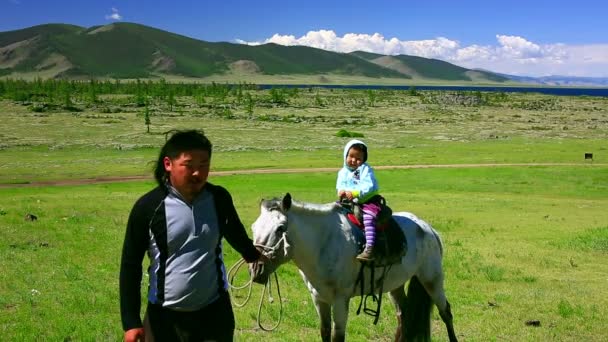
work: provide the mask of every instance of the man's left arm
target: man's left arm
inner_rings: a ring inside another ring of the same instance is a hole
[[[261,254],[255,247],[239,217],[230,194],[225,190],[223,195],[221,195],[220,206],[218,209],[224,211],[217,216],[221,220],[225,220],[225,222],[219,222],[223,227],[222,231],[224,236],[229,243],[236,251],[240,253],[247,262],[252,262],[258,260]]]

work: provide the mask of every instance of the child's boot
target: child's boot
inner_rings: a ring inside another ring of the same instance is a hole
[[[368,262],[373,261],[374,259],[373,246],[369,245],[366,245],[366,246],[362,253],[358,254],[356,258],[361,261]]]

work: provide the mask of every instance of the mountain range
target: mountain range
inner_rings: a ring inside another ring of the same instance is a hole
[[[567,76],[554,75],[537,77],[508,75],[498,73],[496,74],[510,79],[517,82],[529,84],[553,86],[583,86],[604,87],[608,87],[608,77],[589,77]]]
[[[465,68],[439,60],[406,55],[391,56],[358,51],[349,53],[340,53],[304,46],[284,46],[270,43],[254,46],[223,42],[208,42],[138,24],[122,22],[87,28],[66,24],[45,24],[13,31],[0,32],[0,77],[28,77],[81,79],[100,78],[132,79],[137,78],[179,77],[189,78],[208,79],[218,76],[237,82],[243,79],[263,78],[269,80],[282,77],[305,76],[314,82],[326,83],[336,79],[352,78],[366,82],[381,80],[390,82],[503,84],[526,83],[546,84],[566,82],[570,85],[582,81],[592,85],[594,79],[589,78],[574,80],[538,79],[513,76]],[[604,85],[608,84],[608,80],[604,79]]]

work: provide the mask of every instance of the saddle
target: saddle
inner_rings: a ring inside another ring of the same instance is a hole
[[[377,217],[376,238],[376,242],[374,248],[374,263],[376,267],[400,263],[402,257],[407,253],[407,244],[403,233],[399,225],[392,217],[392,210],[380,195],[378,200],[381,206],[381,210]],[[340,204],[345,209],[347,218],[355,226],[362,232],[364,231],[363,218],[363,214],[360,205],[351,201],[341,201]],[[365,233],[357,234],[358,248],[358,253],[362,252],[365,247]]]
[[[385,275],[392,265],[400,263],[402,257],[407,253],[407,242],[403,233],[398,223],[393,219],[391,208],[387,206],[384,198],[378,195],[370,200],[376,200],[380,204],[381,210],[377,217],[376,224],[376,242],[374,248],[374,260],[369,263],[362,263],[355,283],[360,287],[360,291],[361,301],[357,310],[357,316],[363,308],[364,313],[375,317],[374,322],[374,326],[378,322],[381,309],[382,297]],[[358,244],[358,254],[365,248],[365,238],[363,220],[363,214],[360,206],[355,202],[342,200],[340,203],[346,212],[346,216],[353,225],[358,228],[359,234],[355,234]],[[381,268],[382,274],[377,284],[374,273],[376,268]],[[364,275],[364,268],[369,268],[371,271],[370,276],[366,283]],[[376,305],[376,309],[368,307],[368,299],[371,298]],[[379,286],[378,294],[374,289]],[[369,290],[365,289],[369,286]]]

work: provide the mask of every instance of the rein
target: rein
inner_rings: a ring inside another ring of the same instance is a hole
[[[257,311],[257,321],[258,327],[264,331],[270,332],[276,329],[281,324],[283,313],[283,303],[277,273],[273,272],[277,289],[279,305],[280,306],[279,317],[276,323],[270,327],[263,326],[261,322],[261,314],[264,296],[268,288],[268,299],[269,303],[273,303],[274,299],[272,296],[272,273],[269,277],[268,280],[264,285]],[[253,275],[243,286],[234,286],[234,278],[242,265],[246,263],[242,257],[229,269],[227,274],[229,281],[229,288],[233,291],[248,288],[248,292],[244,301],[240,303],[233,302],[236,307],[244,307],[250,299],[251,295],[253,280]],[[263,249],[264,250],[263,254],[270,258],[273,257],[281,242],[284,242],[284,249],[286,254],[289,246],[285,231],[280,239],[273,247],[256,244],[255,246]]]

